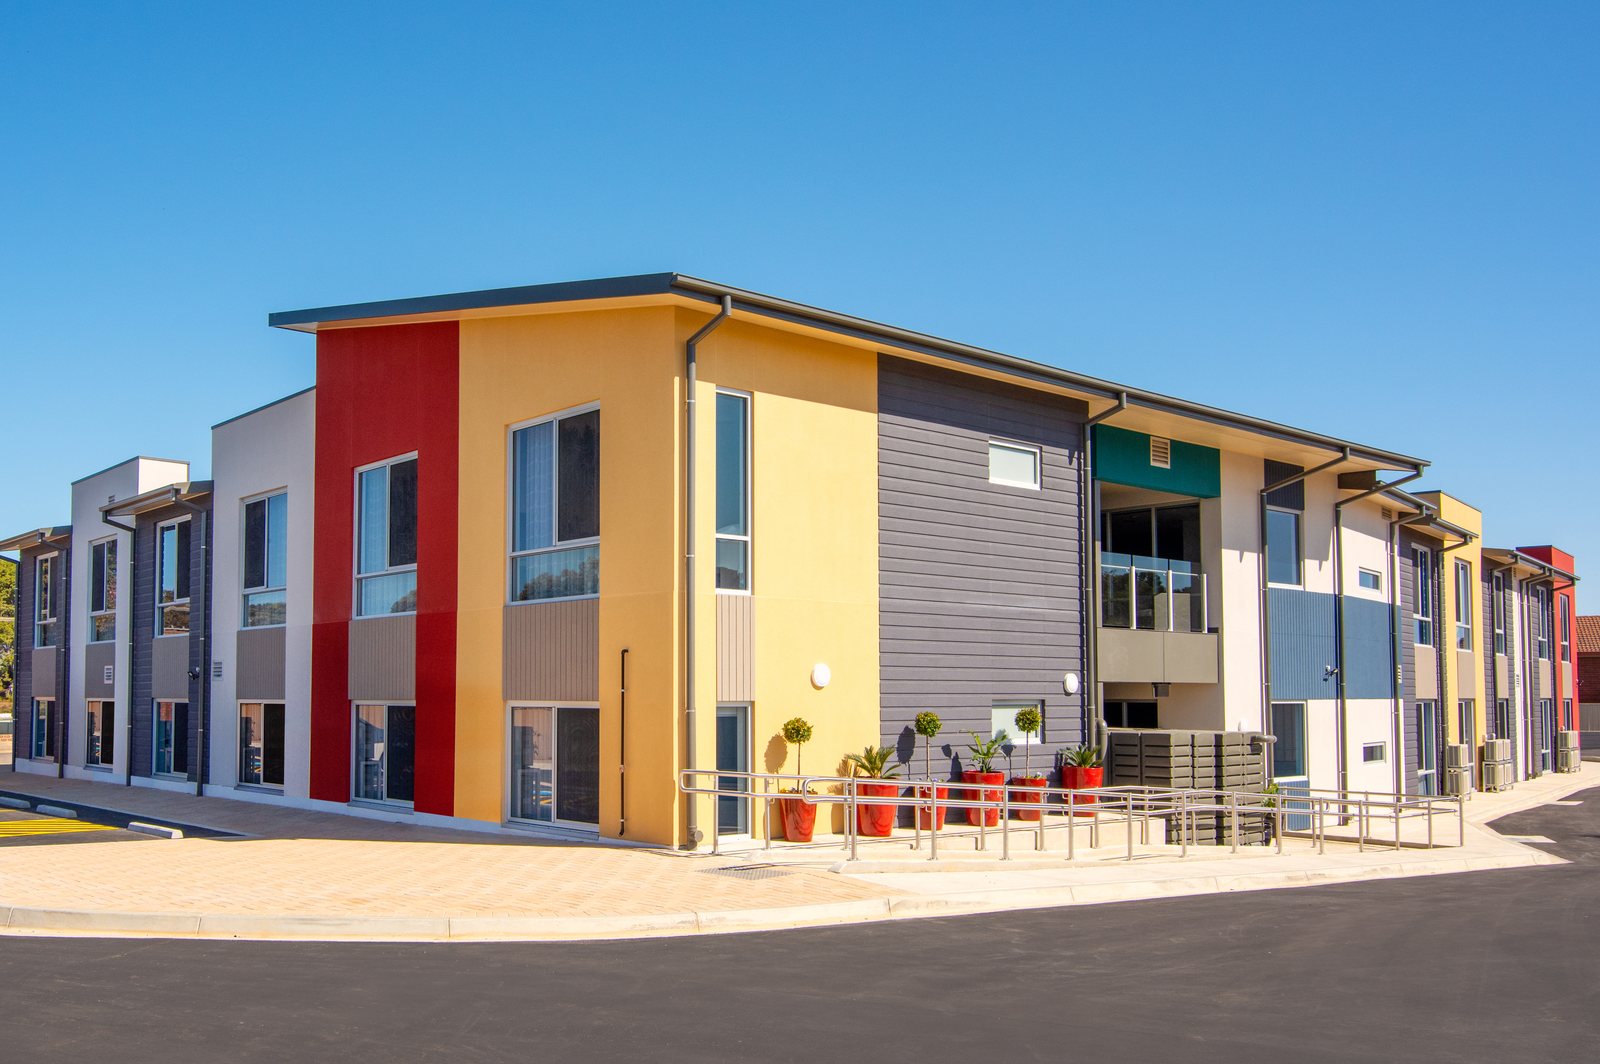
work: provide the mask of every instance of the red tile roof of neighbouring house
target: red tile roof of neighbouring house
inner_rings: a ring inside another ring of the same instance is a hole
[[[1600,654],[1600,616],[1578,616],[1576,620],[1577,624],[1577,646],[1579,654],[1590,653]]]

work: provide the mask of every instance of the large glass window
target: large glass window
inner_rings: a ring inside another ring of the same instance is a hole
[[[510,815],[513,819],[542,823],[561,821],[579,824],[599,824],[599,713],[594,707],[511,707],[511,790]]]
[[[153,768],[155,774],[185,776],[189,773],[189,706],[187,702],[157,701],[154,723],[153,747],[154,751]]]
[[[242,626],[247,627],[283,625],[286,621],[287,519],[287,492],[248,502],[244,506],[243,577],[243,603]]]
[[[117,593],[117,544],[114,538],[91,545],[90,566],[89,642],[100,642],[114,640],[116,631],[115,616]]]
[[[724,707],[716,710],[716,746],[717,768],[724,771],[749,772],[748,707]],[[749,799],[724,795],[717,798],[717,832],[722,835],[750,833]],[[749,780],[741,776],[718,777],[718,789],[723,790],[748,790]]]
[[[54,731],[55,699],[33,699],[32,704],[31,741],[31,757],[35,759],[52,759],[55,754],[55,736]]]
[[[1560,643],[1560,660],[1564,662],[1572,661],[1571,652],[1571,598],[1565,595],[1558,596],[1560,604],[1560,625],[1559,629]]]
[[[1475,699],[1458,700],[1457,743],[1476,746],[1476,734],[1477,720]]]
[[[59,553],[37,558],[35,565],[35,582],[34,586],[35,606],[35,635],[34,644],[36,648],[57,646],[57,605],[58,593],[57,567],[60,557]]]
[[[750,525],[749,398],[741,394],[718,391],[716,398],[716,587],[720,590],[750,591]]]
[[[598,595],[599,529],[599,410],[590,411],[549,419],[514,430],[511,435],[511,549],[508,599],[513,602]]]
[[[1414,622],[1415,628],[1414,641],[1416,645],[1433,646],[1433,583],[1432,552],[1425,548],[1412,548],[1412,560],[1414,591]]]
[[[86,765],[111,767],[114,757],[114,724],[115,714],[113,701],[96,701],[87,702],[86,713],[87,744],[86,749]]]
[[[1461,650],[1471,650],[1473,646],[1473,598],[1472,591],[1473,575],[1471,563],[1463,560],[1457,560],[1455,564],[1454,617],[1456,632],[1456,647]]]
[[[1273,778],[1305,778],[1308,774],[1306,732],[1306,707],[1304,703],[1272,703],[1273,734],[1276,738],[1272,748],[1273,764]]]
[[[157,598],[155,624],[157,636],[187,634],[190,629],[190,520],[182,520],[159,525],[157,531]]]
[[[417,458],[408,456],[358,473],[357,616],[415,613],[417,607]]]
[[[1416,744],[1417,794],[1438,795],[1437,770],[1438,726],[1437,705],[1430,700],[1416,703],[1416,732],[1414,738]]]
[[[408,803],[414,802],[414,773],[416,708],[412,705],[357,705],[356,710],[355,733],[356,776],[354,798],[372,801]]]
[[[1268,509],[1267,514],[1267,563],[1269,584],[1302,585],[1301,514],[1291,511]]]
[[[284,732],[285,706],[280,703],[242,703],[240,707],[240,750],[239,783],[267,786],[282,786],[284,782]]]
[[[1536,615],[1531,620],[1536,636],[1536,652],[1539,659],[1550,660],[1551,650],[1550,595],[1548,587],[1535,587],[1530,606]]]

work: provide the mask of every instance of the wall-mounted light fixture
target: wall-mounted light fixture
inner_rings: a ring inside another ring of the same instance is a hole
[[[828,665],[823,663],[819,663],[813,666],[810,679],[813,686],[819,690],[825,688],[831,680],[831,671]]]
[[[1074,672],[1067,672],[1063,678],[1063,687],[1066,694],[1070,696],[1075,695],[1079,692],[1081,685],[1080,677],[1078,673]]]
[[[1166,683],[1152,683],[1154,697],[1159,698],[1170,696],[1170,684]]]

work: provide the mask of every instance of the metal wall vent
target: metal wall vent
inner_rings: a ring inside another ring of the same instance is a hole
[[[1150,440],[1150,463],[1152,467],[1171,469],[1171,440],[1152,436]]]
[[[113,665],[106,665],[103,669],[103,684],[112,684],[114,680]]]
[[[223,662],[215,660],[212,663],[212,678],[220,679],[223,674]]]
[[[1386,507],[1381,508],[1381,515],[1383,520],[1389,521],[1394,519],[1394,515],[1392,510]]]

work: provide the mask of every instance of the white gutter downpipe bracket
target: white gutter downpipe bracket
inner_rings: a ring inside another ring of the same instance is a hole
[[[724,295],[717,315],[686,342],[685,539],[685,747],[684,768],[692,770],[696,768],[696,521],[696,421],[697,345],[732,315],[732,295]],[[695,849],[705,836],[697,824],[697,796],[687,795],[687,828],[684,849]]]

